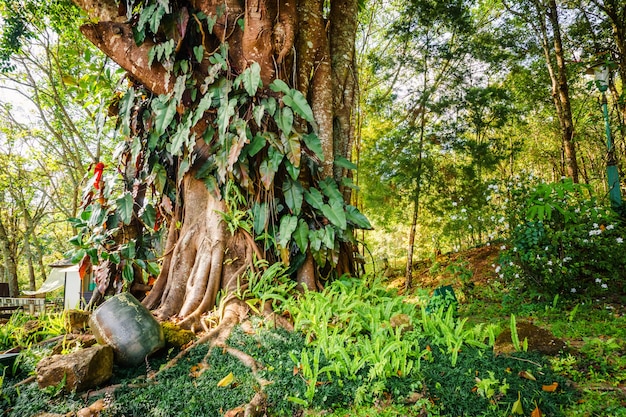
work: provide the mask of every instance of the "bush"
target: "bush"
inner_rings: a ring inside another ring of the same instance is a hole
[[[625,245],[626,229],[622,219],[608,207],[599,204],[586,186],[575,184],[567,178],[557,183],[537,185],[520,208],[524,213],[519,224],[514,227],[511,237],[511,247],[500,256],[500,267],[496,270],[503,277],[520,279],[523,283],[537,290],[550,294],[567,292],[595,295],[617,291],[626,275],[626,259],[622,255]]]

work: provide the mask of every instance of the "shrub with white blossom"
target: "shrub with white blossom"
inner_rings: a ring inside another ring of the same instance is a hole
[[[622,286],[626,275],[626,246],[624,242],[626,231],[624,220],[607,206],[599,204],[588,187],[574,183],[567,178],[557,183],[538,184],[518,210],[520,222],[512,227],[509,249],[503,252],[500,258],[498,273],[501,278],[520,278],[523,283],[546,293],[595,294],[620,290],[616,286]]]

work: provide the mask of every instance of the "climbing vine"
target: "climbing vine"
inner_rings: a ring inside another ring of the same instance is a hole
[[[226,199],[227,212],[220,213],[232,235],[239,227],[253,238],[264,257],[271,261],[281,261],[294,272],[301,266],[309,252],[328,277],[337,262],[342,243],[355,243],[352,231],[357,228],[371,228],[370,223],[355,207],[346,203],[340,187],[355,187],[346,177],[340,185],[332,178],[321,178],[321,164],[324,158],[313,112],[305,96],[281,79],[274,79],[268,86],[263,85],[260,65],[254,61],[238,73],[229,62],[229,42],[225,38],[217,44],[211,38],[218,17],[186,9],[172,10],[168,2],[160,1],[135,2],[126,13],[133,23],[133,36],[136,43],[154,42],[149,52],[149,65],[166,68],[163,82],[166,93],[157,95],[129,78],[127,88],[117,93],[108,112],[117,117],[119,130],[124,139],[118,147],[119,170],[108,170],[102,180],[94,178],[86,188],[80,218],[71,220],[78,233],[73,239],[75,260],[87,259],[92,263],[108,262],[116,266],[115,281],[130,284],[141,275],[156,276],[159,245],[169,224],[180,228],[183,177],[190,175],[201,181],[216,199]],[[350,169],[355,168],[346,158],[337,158],[334,164]],[[99,285],[102,294],[110,282],[104,279]]]

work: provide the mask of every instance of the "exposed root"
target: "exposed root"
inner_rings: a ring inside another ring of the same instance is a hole
[[[265,403],[267,398],[263,392],[257,392],[257,393],[248,404],[241,406],[235,408],[228,411],[224,414],[224,417],[257,417],[263,415],[265,412],[266,407]]]

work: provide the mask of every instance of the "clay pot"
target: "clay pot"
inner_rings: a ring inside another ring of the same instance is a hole
[[[164,340],[163,331],[160,324],[149,311],[133,296],[129,293],[120,293],[106,301],[92,313],[89,323],[91,329],[98,343],[112,346],[116,362],[125,365],[137,365],[143,362],[147,356],[164,347]]]

